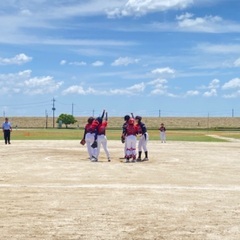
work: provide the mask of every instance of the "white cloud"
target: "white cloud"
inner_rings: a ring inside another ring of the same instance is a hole
[[[152,80],[154,81],[150,81],[146,84],[151,85],[153,90],[150,91],[150,94],[153,95],[168,95],[168,91],[167,93],[168,86],[167,85],[168,81],[165,79],[157,78],[159,79]]]
[[[135,59],[128,57],[121,57],[117,59],[110,65],[115,66],[127,66],[131,64],[135,64],[139,62],[139,59]]]
[[[221,31],[222,33],[222,24],[221,26],[222,20],[223,19],[217,16],[206,16],[202,18],[200,17],[193,19],[193,14],[187,13],[186,14],[178,16],[177,17],[176,19],[178,20],[178,25],[180,28],[181,29],[187,30],[193,32],[217,32]]]
[[[59,89],[63,82],[58,82],[53,79],[54,78],[50,76],[42,77],[32,77],[32,71],[30,70],[26,70],[17,73],[3,74],[0,75],[0,91],[4,90],[4,92],[8,94],[15,93],[22,93],[30,95],[52,93]],[[4,82],[8,83],[6,87],[4,83]]]
[[[240,32],[240,24],[238,23],[227,21],[218,16],[214,16],[210,15],[209,16],[199,17],[193,18],[194,15],[190,13],[186,13],[176,17],[176,19],[178,22],[179,31],[199,32],[216,33],[238,32]]]
[[[240,67],[240,59],[239,57],[236,61],[235,59],[234,66],[236,67]]]
[[[212,82],[211,80],[207,86],[201,86],[200,89],[206,89],[208,90],[204,92],[203,95],[205,97],[212,97],[217,96],[217,90],[220,86],[220,80],[216,79],[213,79]]]
[[[140,84],[135,84],[129,87],[123,88],[119,88],[107,90],[98,90],[91,88],[84,89],[83,86],[77,85],[71,86],[63,91],[62,93],[63,95],[72,94],[87,95],[91,94],[98,95],[108,95],[106,96],[113,95],[136,95],[140,93],[144,92],[145,88],[145,84],[143,83],[138,83]]]
[[[209,84],[208,88],[210,89],[214,89],[219,88],[220,84],[220,80],[216,79],[213,79]]]
[[[203,93],[203,96],[206,97],[212,97],[217,96],[217,90],[216,89],[212,89],[209,91],[207,91]]]
[[[76,61],[74,62],[69,62],[69,65],[80,66],[85,66],[88,64],[86,62],[82,61],[78,62]]]
[[[240,44],[212,44],[206,43],[204,44],[199,44],[196,49],[197,50],[211,54],[239,54],[240,52]]]
[[[103,66],[104,64],[104,62],[100,61],[96,61],[92,63],[92,66],[97,67]]]
[[[222,87],[222,89],[226,90],[227,89],[233,89],[240,88],[240,78],[235,78],[225,83]]]
[[[65,60],[61,60],[60,63],[60,65],[66,65],[67,61]]]
[[[171,68],[167,67],[163,68],[159,68],[152,70],[152,71],[151,73],[155,75],[156,75],[163,77],[167,77],[165,76],[169,77],[173,77],[175,76],[174,73],[175,75],[175,70]]]
[[[223,97],[228,99],[232,98],[236,98],[240,97],[240,90],[237,91],[233,93],[229,94],[222,95],[224,96]]]
[[[185,95],[186,97],[191,96],[196,96],[200,94],[199,91],[195,90],[190,90],[188,91],[187,91]]]
[[[63,95],[74,94],[84,95],[91,94],[95,94],[96,92],[93,88],[89,88],[85,90],[82,86],[76,85],[72,86],[71,86],[63,91],[62,93]]]
[[[123,6],[112,9],[108,8],[108,9],[107,13],[109,18],[119,17],[132,16],[141,16],[152,12],[165,11],[172,9],[183,9],[193,4],[193,0],[173,0],[169,1],[151,0],[128,0]]]
[[[31,61],[32,59],[33,58],[26,55],[23,53],[17,55],[12,58],[0,58],[0,65],[21,65]]]

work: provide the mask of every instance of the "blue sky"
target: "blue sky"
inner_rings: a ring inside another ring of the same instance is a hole
[[[99,115],[103,109],[107,110],[110,116],[123,116],[131,112],[144,116],[240,116],[240,16],[239,12],[240,4],[239,0],[90,0],[9,0],[0,2],[0,110],[4,116],[39,116],[52,115],[53,98],[55,99],[56,115],[63,113],[72,114],[79,116]]]

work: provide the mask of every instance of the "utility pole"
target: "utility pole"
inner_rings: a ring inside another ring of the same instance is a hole
[[[55,109],[56,111],[55,105],[55,101],[56,101],[53,97],[52,102],[53,100],[53,105],[52,109],[53,113],[53,129],[55,126]]]
[[[159,110],[159,119],[161,116],[161,110]]]
[[[232,117],[234,117],[234,109],[232,109]]]
[[[94,112],[95,112],[93,108],[93,118],[94,116]]]
[[[72,117],[74,114],[74,104],[72,102]]]
[[[46,122],[46,130],[48,127],[48,115],[47,110],[45,110]]]

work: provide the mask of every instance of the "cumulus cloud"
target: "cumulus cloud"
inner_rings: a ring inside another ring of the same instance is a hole
[[[223,95],[224,98],[235,98],[240,97],[240,90],[236,91],[234,93],[228,94]]]
[[[186,97],[191,96],[197,96],[201,93],[199,91],[195,90],[190,90],[188,91],[187,91],[185,95]]]
[[[155,74],[161,75],[164,74],[174,74],[175,72],[175,70],[168,67],[164,67],[166,68],[158,68],[153,70],[152,73]]]
[[[95,91],[94,89],[89,87],[90,88],[85,89],[81,86],[77,85],[73,85],[75,86],[71,86],[63,91],[62,94],[64,95],[73,94],[86,95],[90,94],[94,94],[96,93],[96,89]]]
[[[23,53],[17,55],[12,58],[0,58],[0,65],[21,65],[31,61],[32,59],[33,58],[26,55]]]
[[[169,1],[149,0],[128,0],[124,6],[112,9],[108,9],[107,13],[109,18],[121,17],[132,16],[140,16],[145,15],[152,12],[165,11],[172,9],[183,9],[187,7],[192,4],[193,4],[193,0],[175,0]]]
[[[147,84],[151,86],[152,86],[152,90],[150,92],[151,95],[168,95],[167,89],[168,89],[167,83],[169,82],[165,79],[158,78],[158,79],[153,80],[148,82]]]
[[[60,63],[60,65],[66,65],[67,61],[65,60],[61,60]]]
[[[0,90],[4,90],[4,92],[9,94],[14,93],[22,93],[30,95],[39,94],[52,93],[59,89],[63,82],[58,82],[53,79],[54,78],[50,76],[36,77],[32,77],[32,71],[30,70],[27,70],[16,73],[4,74],[0,74],[0,79],[2,83],[6,82],[7,80],[7,86],[3,86],[6,84],[0,84]]]
[[[184,14],[176,17],[176,18],[178,21],[178,25],[180,29],[184,29],[185,31],[198,32],[222,32],[222,23],[223,21],[221,17],[217,16],[211,16],[199,17],[193,18],[194,15],[190,13],[186,13]]]
[[[212,89],[209,91],[207,91],[203,93],[203,96],[206,97],[212,97],[217,96],[217,90],[216,89]]]
[[[88,64],[86,62],[82,61],[76,62],[78,61],[73,61],[75,62],[69,62],[69,65],[80,66],[85,66]]]
[[[97,67],[103,66],[104,64],[104,62],[100,61],[96,61],[92,63],[92,66]]]
[[[131,64],[135,64],[139,62],[139,59],[136,59],[128,57],[121,57],[117,59],[110,65],[115,66],[127,66]]]
[[[240,78],[235,78],[225,83],[222,87],[222,89],[226,90],[227,89],[233,89],[240,88]]]
[[[144,92],[145,86],[145,84],[143,83],[139,83],[125,88],[119,88],[107,90],[97,90],[93,88],[89,88],[85,89],[84,88],[83,86],[77,85],[71,86],[63,91],[62,93],[63,95],[72,94],[87,95],[91,94],[100,95],[108,95],[106,96],[113,95],[136,95],[136,94]]]

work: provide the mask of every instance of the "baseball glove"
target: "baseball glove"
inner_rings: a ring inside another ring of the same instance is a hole
[[[94,141],[92,145],[90,146],[93,148],[97,148],[97,141]]]
[[[125,143],[125,138],[122,134],[121,138],[121,142],[124,143]]]
[[[82,139],[80,142],[80,144],[84,146],[86,142],[85,139]]]

